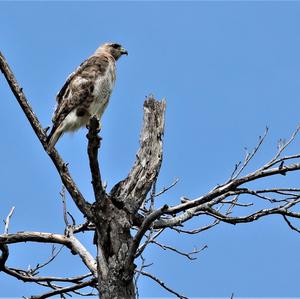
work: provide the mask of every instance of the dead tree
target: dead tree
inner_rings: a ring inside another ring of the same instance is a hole
[[[291,229],[300,232],[292,222],[292,218],[300,218],[300,213],[295,212],[294,208],[300,202],[300,188],[279,187],[255,189],[250,188],[247,183],[261,180],[262,178],[287,175],[300,169],[300,154],[284,155],[285,150],[295,140],[299,127],[287,142],[281,142],[275,155],[265,164],[252,172],[244,174],[248,165],[260,148],[267,134],[267,129],[263,136],[259,137],[258,143],[252,152],[248,153],[242,162],[237,163],[230,177],[227,181],[195,199],[182,198],[176,206],[163,205],[159,208],[155,208],[155,198],[174,186],[176,182],[156,193],[155,187],[162,161],[163,149],[164,117],[166,105],[165,101],[157,101],[151,96],[144,101],[144,119],[140,139],[140,146],[133,166],[126,178],[116,184],[109,193],[104,189],[98,159],[98,153],[101,139],[98,134],[98,120],[92,117],[88,130],[88,154],[94,194],[94,202],[90,203],[84,197],[73,180],[66,164],[55,149],[47,152],[46,134],[28,102],[22,89],[18,84],[3,55],[0,52],[0,67],[14,95],[42,145],[55,166],[65,188],[87,221],[79,225],[69,224],[65,204],[64,209],[66,229],[64,234],[58,234],[42,232],[30,232],[8,233],[9,222],[13,213],[12,208],[5,221],[4,233],[0,235],[0,271],[25,282],[32,282],[49,288],[49,292],[29,298],[47,298],[58,294],[63,298],[68,294],[81,294],[88,287],[97,288],[102,299],[125,298],[137,298],[135,279],[142,275],[149,277],[178,298],[186,298],[165,285],[160,279],[145,271],[145,265],[142,254],[149,244],[154,244],[166,250],[171,250],[192,260],[197,252],[187,253],[159,242],[159,237],[167,228],[188,234],[197,234],[212,228],[222,222],[234,224],[252,222],[269,215],[276,214],[280,215]],[[24,242],[35,242],[59,244],[69,249],[72,254],[78,255],[87,268],[88,273],[72,277],[39,276],[38,270],[54,260],[58,253],[54,250],[49,261],[29,270],[8,267],[9,245]],[[95,231],[94,243],[97,248],[97,257],[92,256],[75,236],[85,231]],[[202,217],[209,221],[205,226],[192,230],[184,230],[184,223],[195,217]],[[244,215],[235,215],[234,207],[244,208]],[[138,258],[142,259],[141,268],[137,269],[135,263]],[[63,189],[62,197],[66,196]],[[262,203],[266,206],[261,208]]]

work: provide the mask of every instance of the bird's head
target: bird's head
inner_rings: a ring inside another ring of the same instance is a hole
[[[99,54],[104,52],[109,54],[113,56],[115,60],[118,60],[123,54],[128,55],[128,54],[127,50],[120,45],[121,44],[115,43],[106,43],[102,45],[96,50],[96,54],[100,53]]]

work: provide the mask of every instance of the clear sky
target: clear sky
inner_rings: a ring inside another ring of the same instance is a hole
[[[108,108],[103,118],[101,157],[102,176],[108,183],[108,189],[127,175],[135,156],[142,118],[142,105],[146,95],[153,93],[158,100],[166,96],[167,106],[164,161],[157,189],[172,183],[175,178],[181,179],[175,189],[158,199],[158,203],[176,204],[183,195],[192,198],[201,195],[228,178],[235,163],[243,157],[245,147],[252,148],[267,125],[271,130],[262,151],[249,169],[253,169],[269,159],[276,150],[277,139],[288,137],[299,123],[300,65],[300,2],[223,2],[0,2],[0,49],[6,57],[44,128],[50,124],[56,94],[71,71],[105,41],[117,41],[127,48],[130,56],[121,58],[118,64],[117,82]],[[198,236],[184,236],[168,232],[161,240],[186,251],[208,244],[208,249],[202,252],[195,262],[151,246],[145,254],[147,263],[155,263],[148,270],[163,280],[177,291],[189,296],[209,296],[228,297],[233,293],[237,296],[299,296],[299,269],[300,236],[289,230],[281,218],[273,216],[253,224],[234,226],[223,224]],[[16,207],[9,232],[28,230],[45,231],[62,233],[64,229],[60,196],[61,182],[50,160],[43,150],[1,75],[0,80],[0,94],[2,109],[0,121],[1,142],[0,219],[4,219],[12,206]],[[72,135],[65,135],[56,147],[69,165],[74,178],[87,198],[93,198],[86,152],[86,130]],[[52,247],[28,244],[12,246],[8,265],[27,267],[43,261],[49,256]],[[7,277],[0,273],[0,296],[15,296],[39,294],[38,288]],[[63,253],[46,274],[72,275],[86,272],[78,258]],[[147,279],[140,278],[140,296],[169,296],[166,292]],[[280,184],[299,187],[299,175],[279,177]],[[82,219],[68,198],[69,208],[79,223]],[[188,225],[195,228],[204,223],[201,219],[196,219]],[[292,152],[299,153],[300,145],[297,139]],[[91,236],[87,234],[81,240],[87,245]]]

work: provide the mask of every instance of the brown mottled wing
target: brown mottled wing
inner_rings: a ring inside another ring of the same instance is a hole
[[[57,95],[57,106],[55,110],[54,115],[52,119],[53,127],[48,137],[48,141],[65,118],[71,111],[79,106],[79,105],[84,104],[88,106],[93,100],[93,96],[94,84],[96,78],[104,74],[108,66],[109,62],[108,57],[104,56],[92,56],[81,64],[68,78],[62,88]]]

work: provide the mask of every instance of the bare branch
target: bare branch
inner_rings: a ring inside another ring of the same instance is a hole
[[[291,159],[300,158],[300,155],[287,156],[279,159],[277,159],[282,152],[294,139],[299,131],[299,126],[288,142],[281,147],[278,154],[266,166],[262,167],[257,170],[242,177],[238,178],[239,175],[253,157],[262,144],[267,132],[265,132],[264,136],[259,138],[259,142],[252,153],[247,155],[242,168],[237,167],[231,179],[225,183],[214,188],[205,195],[193,200],[184,199],[181,204],[168,208],[163,214],[172,215],[170,218],[162,218],[156,221],[153,227],[157,229],[165,227],[171,227],[180,232],[197,233],[203,230],[201,229],[190,231],[186,231],[175,227],[200,214],[207,214],[206,205],[207,203],[211,207],[219,203],[232,204],[232,200],[226,201],[225,199],[231,196],[242,194],[249,194],[265,200],[271,203],[278,203],[282,202],[286,203],[291,202],[296,202],[300,195],[299,192],[299,188],[278,188],[255,190],[251,190],[247,188],[240,188],[240,186],[252,181],[262,179],[260,178],[269,177],[280,174],[280,175],[299,170],[300,168],[300,163],[287,165],[283,165],[283,162],[279,167],[269,168],[280,161],[282,162]],[[234,202],[234,206],[241,206],[246,207],[252,205],[252,203],[248,204]],[[221,218],[216,216],[217,220],[212,225],[216,225]],[[205,229],[210,228],[210,225],[203,228]],[[272,194],[272,196],[268,196],[267,193]],[[292,214],[297,217],[296,213]],[[279,211],[282,207],[278,207]],[[261,215],[259,210],[258,213]],[[176,215],[181,212],[183,213]]]
[[[260,218],[269,215],[278,214],[292,217],[296,218],[300,218],[300,213],[297,213],[289,211],[288,209],[293,206],[300,202],[300,199],[297,200],[293,202],[290,202],[282,206],[277,207],[270,209],[264,209],[243,217],[229,217],[220,213],[213,209],[208,207],[207,210],[207,214],[212,216],[224,222],[230,223],[232,224],[243,223],[252,222],[259,219]]]
[[[266,127],[265,131],[263,135],[264,136],[259,136],[258,144],[255,147],[251,153],[247,153],[245,158],[243,162],[243,164],[238,163],[235,168],[235,170],[231,176],[230,181],[238,177],[241,173],[247,166],[256,154],[258,150],[259,150],[265,139],[268,133],[268,127]]]
[[[146,249],[147,245],[157,238],[164,230],[165,229],[161,229],[156,232],[154,236],[153,235],[154,231],[152,227],[150,231],[150,232],[147,237],[146,241],[139,247],[136,254],[135,253],[135,258],[139,257],[143,252]]]
[[[300,229],[296,228],[288,219],[286,216],[287,215],[282,215],[284,219],[290,228],[295,231],[299,233],[300,233]]]
[[[157,245],[164,250],[169,250],[174,252],[180,255],[184,256],[190,260],[194,260],[198,258],[196,257],[194,256],[199,253],[208,247],[209,246],[205,245],[200,249],[195,249],[191,252],[185,252],[181,251],[174,247],[163,244],[160,243],[155,240],[154,240],[150,242]]]
[[[91,255],[81,243],[73,236],[67,237],[63,235],[41,232],[20,232],[15,234],[6,234],[0,235],[0,244],[9,244],[32,241],[31,242],[51,243],[55,243],[64,245],[71,250],[72,254],[78,254],[83,262],[89,269],[95,277],[97,276],[96,263],[95,259]]]
[[[87,218],[92,219],[92,216],[90,208],[90,204],[86,201],[73,180],[70,174],[66,164],[61,158],[56,150],[54,149],[48,154],[48,145],[46,139],[46,135],[38,119],[32,110],[28,102],[22,89],[17,82],[13,74],[2,53],[0,51],[0,68],[6,79],[10,87],[10,88],[26,116],[39,140],[53,162],[60,176],[63,183],[66,187],[72,198],[79,209]]]
[[[173,294],[179,298],[184,299],[188,299],[188,298],[182,295],[181,295],[170,288],[171,287],[166,286],[166,284],[162,281],[153,275],[147,272],[136,270],[136,272],[140,273],[144,276],[146,276],[150,278],[156,282],[162,287],[169,292]]]
[[[96,279],[94,278],[90,280],[85,282],[78,283],[74,285],[66,287],[62,287],[57,289],[53,291],[48,292],[38,296],[31,296],[30,299],[42,299],[47,298],[60,294],[64,294],[72,291],[77,290],[84,288],[88,286],[94,286],[96,283]]]
[[[180,229],[176,227],[169,227],[172,229],[178,232],[178,233],[193,234],[197,234],[207,230],[219,224],[220,222],[221,221],[216,219],[211,223],[209,224],[196,229],[190,230],[188,230]]]
[[[282,169],[276,168],[267,169],[263,170],[258,170],[242,177],[231,181],[223,185],[217,187],[205,195],[198,198],[194,200],[191,200],[173,207],[169,207],[163,214],[174,214],[179,212],[188,210],[189,208],[196,207],[211,201],[212,200],[227,193],[231,192],[234,194],[236,194],[235,190],[240,186],[244,184],[264,177],[268,177],[280,174],[284,171],[285,173],[295,171],[300,169],[300,163],[292,164],[282,167]]]
[[[266,169],[271,167],[276,164],[285,160],[288,160],[286,159],[278,159],[282,153],[294,140],[299,132],[300,128],[300,124],[293,133],[289,140],[288,141],[283,143],[284,144],[279,144],[278,149],[278,151],[274,157],[267,163],[262,167],[262,169]],[[294,157],[297,158],[300,156],[298,155]],[[289,159],[291,159],[290,157]]]
[[[92,291],[96,288],[92,287],[94,288],[89,292],[86,292],[84,293],[81,291],[82,292],[74,290],[71,292],[77,295],[84,296],[82,297],[87,296],[95,296],[99,295],[95,293]]]
[[[53,245],[50,258],[45,262],[41,264],[37,264],[35,268],[28,270],[30,271],[27,271],[33,275],[37,274],[37,271],[42,268],[46,266],[50,263],[56,258],[63,248],[64,246],[62,245],[55,253],[55,249],[54,245]]]
[[[138,274],[136,274],[134,279],[135,283],[134,283],[135,285],[136,297],[139,298],[139,294],[137,285],[139,278],[141,274],[140,271],[142,271],[145,267],[145,259],[142,255],[140,256],[142,261],[140,268],[140,270],[135,272]]]
[[[84,275],[73,277],[66,277],[42,276],[38,276],[30,274],[29,272],[24,270],[5,267],[2,271],[9,275],[14,277],[25,282],[55,282],[53,281],[60,282],[70,282],[77,283],[86,278],[92,276],[92,274],[90,273]]]
[[[13,206],[10,211],[5,221],[5,223],[4,234],[8,234],[8,231],[10,220],[13,214],[15,207]]]
[[[163,194],[170,190],[171,189],[176,186],[176,185],[179,181],[179,180],[177,177],[169,186],[165,187],[162,188],[162,190],[155,194],[154,193],[154,197],[158,197]],[[146,200],[150,200],[150,198],[149,198]]]
[[[89,130],[87,135],[88,141],[88,152],[90,168],[92,176],[92,182],[95,198],[96,201],[100,201],[105,195],[105,191],[103,187],[101,177],[98,160],[98,150],[100,146],[100,142],[101,138],[97,135],[100,131],[99,126],[99,121],[95,116],[90,119],[89,128]]]

